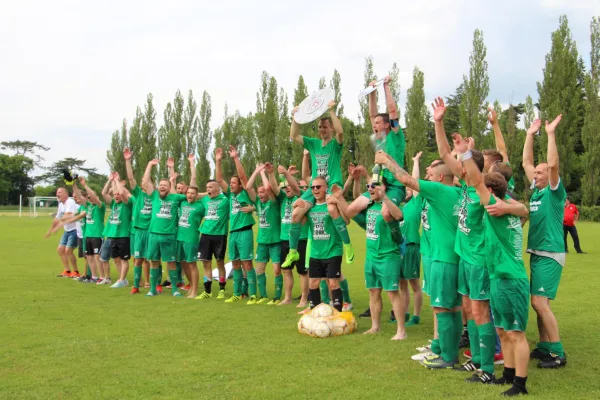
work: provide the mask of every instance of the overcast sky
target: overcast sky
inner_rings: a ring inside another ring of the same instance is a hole
[[[263,69],[273,76],[292,98],[299,74],[303,75],[310,91],[316,89],[320,76],[330,79],[334,68],[339,70],[342,80],[342,98],[347,116],[356,119],[358,108],[357,95],[362,88],[365,56],[373,55],[376,73],[383,77],[396,61],[400,68],[402,115],[414,65],[425,73],[426,99],[451,94],[467,71],[473,31],[478,28],[484,31],[490,80],[490,101],[497,99],[504,104],[522,102],[528,93],[537,99],[536,81],[541,81],[545,55],[550,49],[550,33],[557,28],[559,15],[567,13],[574,38],[587,64],[589,60],[589,24],[592,16],[600,16],[600,0],[537,0],[471,1],[463,0],[418,2],[401,0],[372,2],[349,0],[309,0],[297,1],[273,0],[105,1],[99,3],[59,0],[49,2],[20,0],[3,4],[0,16],[0,140],[34,140],[51,147],[45,159],[50,162],[69,156],[85,159],[89,165],[107,173],[106,154],[112,132],[120,127],[123,118],[132,119],[137,105],[142,106],[149,91],[154,94],[158,126],[162,121],[162,110],[178,88],[185,94],[192,88],[197,100],[206,89],[213,100],[213,127],[221,123],[225,101],[231,110],[239,109],[243,114],[255,110],[255,96]]]

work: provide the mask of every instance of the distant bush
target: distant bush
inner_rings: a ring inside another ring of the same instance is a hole
[[[599,222],[600,222],[600,206],[580,206],[582,207],[578,207],[580,212],[580,220],[586,221]]]

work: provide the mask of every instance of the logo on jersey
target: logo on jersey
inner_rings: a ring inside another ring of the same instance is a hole
[[[192,211],[191,207],[186,206],[181,208],[181,215],[179,219],[178,225],[185,228],[189,228],[190,227],[189,220],[190,215]]]
[[[145,214],[150,215],[152,212],[152,202],[151,198],[147,197],[144,197],[144,203],[143,207],[140,211],[141,214]]]
[[[375,210],[371,209],[367,212],[366,231],[366,236],[368,240],[376,240],[380,237],[379,236],[376,232],[376,228],[377,218],[380,214],[379,210]]]
[[[320,176],[325,177],[326,181],[329,182],[328,167],[329,155],[325,154],[317,154],[315,155],[317,167],[317,176]]]
[[[458,211],[458,229],[464,234],[468,235],[471,229],[467,227],[466,221],[467,219],[467,206],[470,201],[467,191],[467,187],[463,185],[460,204]]]
[[[172,219],[172,216],[173,217],[171,213],[172,207],[172,203],[171,201],[167,201],[161,200],[160,208],[158,213],[156,215],[157,218],[168,219]]]
[[[284,215],[281,221],[283,225],[284,224],[291,224],[292,222],[292,201],[288,199],[287,201],[286,199],[286,205],[284,211]]]
[[[120,220],[121,206],[117,204],[115,204],[113,208],[110,216],[108,222],[113,225],[118,225],[122,222]]]
[[[272,203],[268,202],[264,205],[261,203],[259,203],[258,211],[259,221],[259,228],[270,228],[271,226],[269,222],[267,220],[267,214],[270,208],[271,204]]]
[[[310,212],[309,215],[313,224],[312,229],[312,236],[313,240],[330,240],[330,234],[326,233],[324,225],[325,219],[329,214],[326,212]]]
[[[430,226],[428,220],[428,213],[429,205],[426,201],[421,212],[421,223],[424,230],[430,230]]]
[[[220,204],[222,200],[217,200],[219,201],[212,201],[208,202],[208,208],[207,213],[205,217],[206,220],[218,220],[219,218],[218,213],[218,209]]]

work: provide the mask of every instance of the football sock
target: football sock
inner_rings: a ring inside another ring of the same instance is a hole
[[[260,297],[266,298],[267,296],[267,278],[265,273],[263,273],[257,275],[258,289]]]
[[[433,339],[430,346],[431,352],[432,352],[437,355],[441,355],[441,350],[439,338],[437,339]]]
[[[320,298],[324,303],[329,304],[331,301],[329,294],[329,289],[327,284],[325,280],[321,280],[320,285]]]
[[[157,285],[157,281],[159,280],[159,269],[157,268],[151,268],[150,271],[150,290],[153,294],[157,293],[156,289]]]
[[[250,296],[256,296],[257,290],[257,278],[256,271],[253,267],[251,270],[247,272],[247,279],[248,291]]]
[[[160,286],[162,284],[163,280],[163,275],[162,264],[159,264],[158,271],[158,277],[157,284]]]
[[[86,276],[91,276],[91,270],[89,266],[90,265],[86,263]]]
[[[205,278],[204,285],[204,289],[206,293],[212,293],[212,280],[209,280]]]
[[[517,369],[513,368],[504,367],[503,372],[503,378],[505,379],[506,383],[508,383],[512,384],[514,381],[516,370]]]
[[[549,354],[550,350],[550,342],[539,342],[536,348],[540,351],[545,354]]]
[[[318,305],[321,304],[321,299],[320,290],[318,289],[309,289],[308,297],[309,303],[310,308],[312,309]]]
[[[281,298],[283,286],[283,277],[282,275],[278,275],[274,277],[275,285],[275,289],[274,300],[280,300]]]
[[[245,275],[247,276],[242,278],[241,287],[241,295],[248,295],[248,284],[247,275]]]
[[[468,320],[467,325],[468,332],[470,341],[470,348],[472,357],[471,361],[477,365],[481,365],[480,348],[480,344],[478,330],[474,320]]]
[[[225,277],[219,277],[219,286],[220,290],[225,290],[226,285],[226,281]]]
[[[134,282],[133,286],[136,288],[139,288],[142,274],[142,266],[134,266]]]
[[[438,329],[439,341],[441,352],[441,356],[444,361],[449,362],[458,359],[458,346],[455,346],[454,342],[455,336],[455,330],[452,312],[441,312],[436,314],[438,322]]]
[[[311,250],[312,246],[312,239],[308,239],[307,241],[307,245],[305,255],[305,268],[308,272],[309,269],[310,261]]]
[[[458,351],[462,333],[463,335],[462,315],[460,310],[456,312],[451,312],[451,315],[453,315],[453,319],[454,337],[455,344],[454,345],[456,353],[456,357],[453,359],[458,359]],[[468,335],[468,331],[467,330],[465,334]]]
[[[173,294],[177,292],[177,279],[178,279],[177,275],[177,271],[176,269],[174,270],[169,269],[168,272],[169,280],[171,281],[171,285],[172,293]]]
[[[343,301],[346,303],[351,303],[352,301],[350,297],[349,290],[349,285],[347,279],[342,280],[344,281],[340,281],[340,287],[342,291],[343,295]]]
[[[180,262],[176,262],[176,280],[173,282],[172,280],[172,284],[175,284],[176,287],[177,283],[181,283],[183,282],[182,277],[182,266]]]
[[[481,369],[490,374],[494,374],[494,356],[496,351],[495,342],[495,337],[496,333],[491,321],[485,324],[477,326],[477,330],[479,338],[477,345],[480,351]],[[471,337],[471,343],[473,340]],[[471,344],[471,350],[473,347]]]
[[[243,274],[241,270],[242,269],[234,269],[233,272],[233,295],[238,297],[241,296],[242,292],[242,284]]]
[[[343,243],[346,244],[351,244],[350,239],[346,224],[344,219],[341,216],[333,220],[333,222],[336,229],[340,236]]]
[[[292,223],[289,230],[289,245],[290,249],[296,250],[298,249],[298,245],[300,238],[301,228],[301,224],[299,223]]]
[[[343,303],[343,297],[342,290],[340,288],[332,290],[333,306],[336,310],[340,312],[342,311]]]

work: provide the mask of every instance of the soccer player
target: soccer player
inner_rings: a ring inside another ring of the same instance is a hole
[[[74,278],[79,276],[76,259],[73,253],[73,249],[77,246],[77,232],[75,222],[64,224],[64,232],[60,240],[57,252],[65,270],[57,277],[70,277]],[[60,220],[63,216],[68,217],[72,216],[77,213],[77,205],[75,201],[69,197],[68,191],[64,188],[59,188],[55,194],[59,203],[58,210],[56,217],[53,221],[51,227],[46,234],[44,238],[48,238],[54,230],[58,229]]]
[[[88,283],[98,283],[98,265],[96,256],[88,254],[86,246],[87,240],[87,230],[86,228],[87,214],[92,204],[89,200],[87,192],[79,190],[76,182],[74,180],[73,185],[73,194],[78,200],[79,206],[77,214],[69,219],[71,220],[64,222],[73,222],[77,221],[81,224],[82,236],[82,242],[81,249],[88,265],[89,271],[81,282]]]
[[[420,196],[427,200],[429,205],[429,218],[431,242],[436,244],[431,247],[431,268],[428,280],[428,291],[438,322],[439,346],[439,354],[423,360],[422,364],[432,369],[453,368],[458,361],[458,346],[462,330],[462,321],[460,309],[461,300],[457,290],[458,282],[458,257],[454,251],[454,245],[458,221],[456,210],[461,189],[453,186],[453,175],[449,167],[442,163],[437,165],[431,172],[431,181],[417,180],[413,178],[404,170],[386,153],[380,151],[376,153],[375,162],[385,166],[395,175],[396,179],[406,186],[419,192]]]
[[[507,384],[512,383],[513,387],[501,394],[505,396],[514,396],[527,393],[526,385],[529,356],[529,347],[525,332],[527,327],[529,306],[528,301],[529,284],[522,256],[522,227],[519,218],[511,213],[496,217],[486,214],[485,223],[485,256],[490,278],[490,297],[496,327],[502,343],[504,358],[504,366],[503,377],[496,381],[493,372],[493,363],[491,374],[485,369],[482,360],[482,371],[466,380],[472,382]],[[475,188],[480,204],[485,205],[499,204],[509,199],[506,195],[507,184],[503,176],[495,171],[483,176],[473,157],[472,151],[467,151],[462,157],[470,187]],[[524,205],[518,204],[521,216],[529,212]],[[484,342],[480,338],[483,352],[491,353],[492,349],[483,346]],[[512,205],[506,204],[507,209]]]
[[[484,160],[484,172],[487,173],[494,164],[503,162],[510,166],[508,155],[504,139],[499,125],[497,112],[490,105],[488,108],[488,120],[492,126],[496,145],[496,149],[483,150]],[[514,191],[515,183],[513,178],[511,177],[508,181],[508,191],[513,194]]]
[[[153,166],[158,165],[159,160],[155,159],[149,162],[145,171],[142,181],[142,188],[152,198],[152,215],[149,228],[147,258],[151,261],[150,280],[151,289],[146,296],[155,296],[157,293],[156,289],[159,278],[159,264],[161,260],[167,264],[169,277],[171,282],[177,282],[176,259],[176,238],[179,208],[182,201],[186,200],[186,195],[170,194],[171,184],[167,179],[160,179],[158,186],[158,190],[155,190],[150,178]],[[176,284],[171,287],[173,296],[177,297],[181,296]]]
[[[576,205],[570,202],[569,198],[565,198],[565,203],[563,224],[564,244],[565,248],[565,252],[568,253],[567,238],[569,233],[573,240],[574,246],[577,253],[582,254],[587,254],[581,249],[580,245],[577,229],[575,225],[579,218],[579,211]]]
[[[229,185],[223,178],[221,164],[223,153],[222,148],[215,151],[216,179],[219,183],[223,192],[230,199],[229,228],[229,244],[228,255],[233,267],[234,293],[225,303],[232,303],[241,300],[242,292],[242,281],[243,277],[242,266],[247,273],[249,298],[247,304],[251,305],[257,303],[256,291],[257,287],[256,272],[253,266],[253,226],[255,222],[252,212],[256,209],[246,189],[247,185],[247,178],[236,149],[229,145],[229,154],[235,163],[237,174],[231,177]]]
[[[303,137],[299,132],[299,126],[292,117],[290,140],[303,145],[310,155],[312,170],[312,180],[320,176],[326,178],[329,190],[340,196],[343,185],[341,166],[341,159],[343,140],[343,130],[342,125],[335,112],[335,100],[328,104],[330,116],[320,119],[318,127],[321,139]],[[300,236],[302,220],[314,202],[313,193],[306,191],[294,205],[292,216],[292,222],[289,233],[290,239],[290,251],[281,267],[287,268],[291,266],[293,262],[299,260],[298,243]],[[344,219],[334,209],[338,207],[332,205],[329,210],[339,217],[333,222],[343,242],[343,246],[347,263],[351,263],[354,258],[354,253]],[[293,112],[297,112],[297,106]]]
[[[534,191],[530,199],[530,225],[528,236],[527,252],[530,253],[531,289],[531,304],[537,315],[539,341],[536,348],[531,354],[531,358],[540,359],[539,368],[556,368],[566,366],[567,359],[560,339],[557,321],[550,307],[550,300],[555,299],[566,258],[562,228],[566,192],[559,175],[559,157],[555,139],[556,128],[563,116],[559,115],[551,124],[546,121],[545,128],[548,139],[547,150],[547,163],[541,163],[534,167],[533,160],[533,143],[535,134],[540,130],[541,121],[537,118],[528,130],[523,153],[523,167],[527,177],[534,187]]]
[[[91,269],[94,264],[99,278],[96,284],[107,284],[111,277],[105,274],[105,268],[100,258],[100,254],[103,242],[104,222],[106,211],[106,205],[88,185],[84,177],[79,177],[80,184],[87,194],[89,199],[86,214],[86,249],[87,259]],[[74,183],[74,188],[77,186]]]

